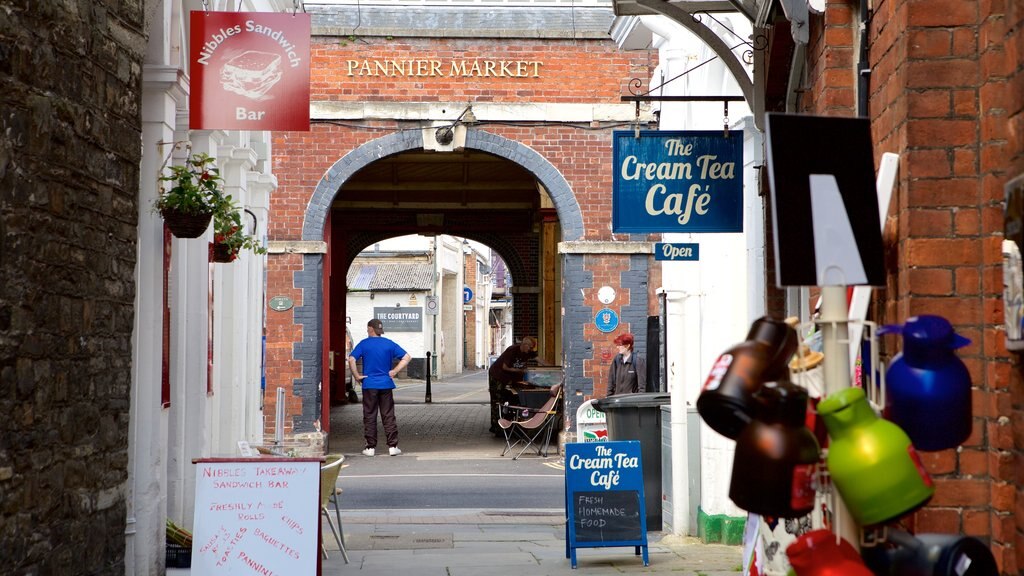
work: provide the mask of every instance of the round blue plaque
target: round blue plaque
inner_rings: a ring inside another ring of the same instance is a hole
[[[619,319],[617,313],[613,310],[609,308],[605,308],[597,312],[594,322],[598,330],[605,333],[615,330],[619,324]]]

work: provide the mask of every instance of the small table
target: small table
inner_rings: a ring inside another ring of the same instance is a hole
[[[524,389],[518,390],[518,394],[520,405],[529,408],[541,408],[547,400],[551,397],[551,393],[550,389],[544,388],[538,389]]]

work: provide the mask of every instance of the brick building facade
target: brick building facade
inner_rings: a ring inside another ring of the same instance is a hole
[[[1007,351],[1003,321],[1001,246],[1003,235],[1004,185],[1024,170],[1024,31],[1024,6],[1019,2],[983,2],[886,0],[872,4],[864,34],[868,72],[859,72],[862,12],[860,2],[828,1],[824,15],[811,17],[806,79],[799,101],[800,112],[851,117],[861,112],[870,117],[876,157],[885,152],[900,153],[900,171],[885,231],[888,286],[876,296],[874,308],[877,321],[894,324],[916,314],[937,314],[948,318],[958,331],[973,342],[959,353],[969,367],[974,386],[974,430],[967,443],[955,450],[923,454],[938,489],[927,507],[906,520],[917,532],[966,533],[989,542],[1003,574],[1019,574],[1024,566],[1024,517],[1020,513],[1022,501],[1022,389],[1020,356]],[[896,353],[896,341],[887,342],[890,354]]]
[[[169,461],[199,455],[194,447],[167,458],[167,415],[156,397],[133,430],[128,419],[133,393],[152,389],[159,378],[159,353],[141,357],[133,326],[160,325],[158,307],[138,305],[138,265],[157,270],[162,239],[141,238],[140,181],[155,181],[152,149],[140,156],[144,69],[151,74],[147,89],[182,96],[174,82],[185,75],[171,54],[183,32],[157,2],[98,3],[76,1],[60,4],[12,2],[0,23],[2,106],[0,142],[0,414],[0,553],[13,573],[111,574],[160,572]],[[311,133],[281,133],[273,143],[281,190],[274,193],[267,294],[289,296],[295,311],[267,317],[267,414],[272,413],[276,387],[289,389],[286,428],[301,430],[317,418],[316,389],[323,370],[324,283],[330,204],[343,184],[360,169],[391,155],[425,148],[423,125],[451,121],[467,102],[475,103],[480,124],[466,129],[464,149],[486,152],[525,169],[542,184],[557,214],[563,281],[559,318],[568,383],[584,396],[603,394],[601,353],[612,337],[593,329],[597,286],[619,286],[616,311],[639,337],[660,279],[649,257],[609,230],[610,127],[632,119],[617,106],[623,86],[631,77],[645,77],[655,62],[650,52],[620,53],[605,38],[609,16],[579,10],[571,23],[533,11],[515,21],[462,21],[474,40],[411,9],[398,14],[380,10],[319,16],[314,75],[315,124]],[[1021,359],[1006,350],[1002,322],[1000,251],[1004,184],[1024,170],[1024,7],[1016,1],[883,0],[874,2],[866,28],[870,77],[867,94],[877,151],[901,154],[898,183],[887,227],[889,284],[876,300],[877,320],[895,322],[926,311],[946,316],[975,343],[962,351],[975,383],[975,432],[962,449],[925,455],[939,490],[929,506],[910,519],[916,530],[973,534],[990,542],[1004,574],[1018,574],[1024,566]],[[801,87],[800,112],[841,115],[858,114],[859,2],[829,0],[824,16],[811,16],[807,80]],[[428,77],[393,79],[348,76],[347,60],[361,61],[401,53],[416,59],[448,59],[458,50],[472,58],[549,63],[529,89],[520,85],[519,69],[474,83]],[[500,250],[519,286],[539,290],[544,277],[533,258],[548,246],[540,229],[517,236],[482,229],[465,233]],[[134,494],[129,471],[149,468],[151,493]],[[516,319],[517,335],[537,332],[544,310]],[[385,231],[365,231],[341,253],[352,255]],[[132,441],[151,460],[130,465]],[[395,29],[417,29],[435,31],[406,38],[390,34]],[[205,268],[205,249],[181,257]],[[160,121],[174,135],[174,105]],[[501,108],[508,101],[522,106],[513,114]],[[769,109],[786,108],[769,93]],[[126,548],[130,528],[138,547]],[[144,341],[152,353],[160,337]],[[143,296],[160,301],[159,288]],[[774,33],[789,34],[783,21]]]
[[[612,15],[607,9],[498,9],[479,26],[468,26],[465,19],[479,16],[479,11],[454,8],[431,10],[429,29],[410,15],[409,8],[375,14],[374,33],[351,38],[356,23],[342,21],[352,14],[329,10],[313,12],[313,126],[309,133],[279,133],[274,140],[275,167],[281,186],[271,201],[268,294],[292,296],[296,313],[268,317],[268,403],[273,403],[276,389],[284,386],[288,400],[286,429],[301,431],[326,414],[316,397],[327,350],[338,317],[343,318],[344,286],[323,278],[342,278],[353,256],[376,239],[418,231],[414,206],[424,198],[380,203],[392,194],[385,181],[360,182],[384,160],[394,159],[396,171],[408,155],[438,148],[435,132],[471,104],[477,123],[458,126],[455,148],[415,158],[420,163],[452,163],[465,154],[486,154],[500,170],[525,173],[534,198],[525,225],[503,223],[502,197],[467,190],[461,204],[485,208],[483,212],[461,215],[457,205],[439,208],[444,226],[424,230],[465,236],[494,248],[504,260],[513,279],[514,338],[539,334],[545,352],[564,364],[572,414],[582,398],[604,394],[605,351],[615,336],[595,329],[596,287],[613,285],[621,297],[613,304],[622,321],[620,329],[636,332],[642,347],[647,317],[656,311],[651,250],[631,252],[621,241],[645,239],[611,234],[611,131],[630,126],[636,115],[633,105],[619,102],[629,79],[649,74],[657,59],[651,51],[620,52],[607,35]],[[502,188],[483,174],[469,175],[469,188]],[[377,192],[370,197],[344,192],[355,183]],[[553,266],[561,267],[562,285],[554,286]],[[378,203],[364,212],[369,201]]]

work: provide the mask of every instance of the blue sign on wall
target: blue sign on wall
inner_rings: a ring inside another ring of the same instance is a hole
[[[472,290],[468,287],[464,287],[464,294],[463,292],[464,303],[470,303],[473,299],[474,294]]]
[[[593,547],[634,546],[636,555],[642,554],[643,565],[648,566],[646,513],[640,443],[636,440],[595,443],[567,443],[565,447],[566,517],[566,557],[570,559],[572,568],[576,568],[576,548]]]
[[[660,261],[699,261],[699,245],[695,243],[655,243],[654,248],[655,260]]]
[[[617,328],[619,324],[619,319],[617,313],[613,310],[609,308],[605,308],[597,312],[594,322],[598,330],[605,333],[611,332]]]
[[[743,137],[737,133],[725,138],[723,131],[641,131],[638,139],[633,130],[613,132],[613,233],[743,232]]]

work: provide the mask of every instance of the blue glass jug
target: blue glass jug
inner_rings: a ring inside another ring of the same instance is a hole
[[[944,318],[932,315],[922,315],[909,318],[903,326],[886,326],[879,330],[879,334],[900,332],[903,337],[903,351],[896,356],[886,372],[887,393],[884,415],[903,429],[919,451],[938,451],[957,447],[970,437],[972,426],[972,402],[970,373],[954,350],[969,344],[970,340],[955,333],[950,323]]]

